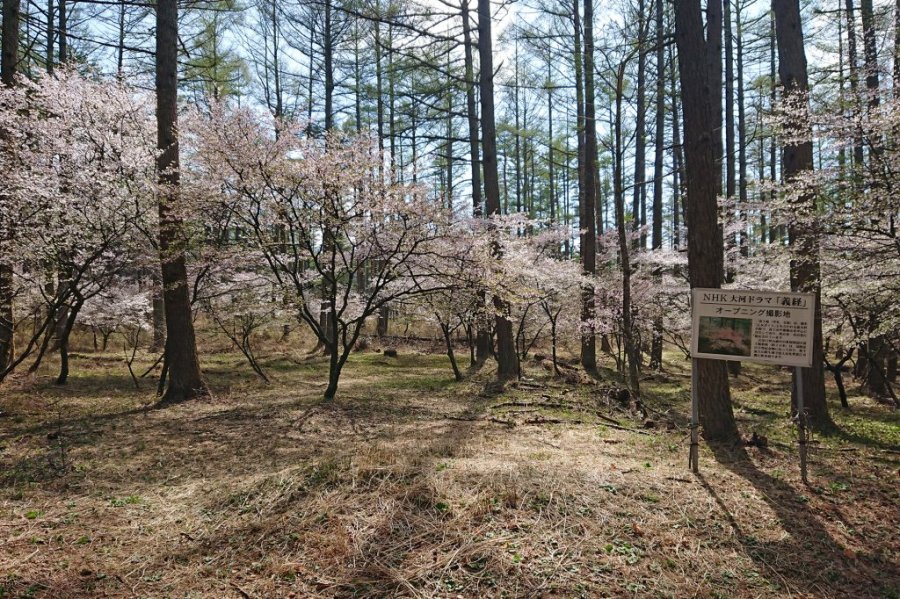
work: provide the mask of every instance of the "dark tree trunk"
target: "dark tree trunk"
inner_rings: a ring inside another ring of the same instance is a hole
[[[67,0],[59,0],[58,5],[58,36],[59,64],[64,65],[69,61],[68,42],[68,13]]]
[[[163,403],[175,403],[209,393],[199,367],[187,279],[183,224],[176,207],[179,199],[179,147],[177,135],[177,78],[178,10],[176,0],[158,0],[156,8],[156,67],[158,155],[157,166],[161,188],[159,199],[159,244],[161,257],[163,292],[167,335],[165,351],[169,372],[168,386],[162,399]]]
[[[6,261],[4,256],[0,256],[0,372],[4,372],[12,364],[14,356],[13,267],[11,263]],[[0,79],[5,87],[14,85],[18,65],[20,6],[20,0],[2,0],[2,58],[0,58]],[[0,251],[6,251],[2,246],[12,240],[14,233],[14,224],[11,220],[2,224],[6,230],[0,230]]]
[[[878,107],[879,101],[879,71],[877,51],[876,31],[872,0],[860,0],[860,10],[862,19],[864,50],[864,60],[866,75],[865,79],[868,96],[867,101],[870,108]]]
[[[66,385],[69,374],[69,344],[70,336],[77,318],[78,314],[84,303],[84,299],[78,298],[69,311],[66,320],[65,325],[60,335],[59,341],[60,363],[60,371],[56,381],[56,385]]]
[[[125,41],[126,30],[125,26],[126,10],[126,0],[120,0],[118,24],[118,33],[116,55],[117,70],[116,68],[117,77],[121,80],[124,76],[124,67]]]
[[[831,424],[825,399],[822,335],[819,251],[815,221],[816,197],[813,191],[800,194],[796,201],[795,214],[798,220],[789,227],[790,244],[797,249],[791,264],[791,285],[793,290],[814,293],[816,304],[812,354],[812,367],[802,369],[804,397],[804,403],[812,425],[821,428]],[[798,0],[773,0],[772,5],[775,17],[779,62],[779,77],[786,96],[807,93],[809,88],[803,36]],[[793,144],[784,144],[782,164],[783,174],[786,184],[813,169],[813,149],[808,114],[800,114],[790,126],[794,129],[792,137],[802,137],[808,140]],[[796,385],[793,385],[792,400],[796,406]]]
[[[593,0],[584,0],[584,6],[584,181],[584,188],[580,210],[582,272],[589,276],[596,272],[597,235],[596,226],[597,180],[598,149],[596,127],[596,112],[594,92]],[[595,291],[593,285],[587,284],[582,293],[582,322],[587,323],[586,331],[582,333],[581,360],[582,366],[589,371],[596,371],[596,337],[594,332],[593,321],[595,317]]]
[[[333,67],[334,53],[333,47],[334,43],[334,39],[332,23],[333,19],[331,0],[325,0],[324,5],[323,57],[324,63],[325,107],[325,128],[326,132],[330,132],[334,127],[334,120],[333,97],[335,88]]]
[[[489,216],[500,215],[500,199],[496,144],[496,130],[494,109],[493,66],[490,0],[478,0],[478,13],[479,37],[478,42],[480,62],[481,123],[486,212]],[[495,314],[495,330],[497,343],[498,378],[509,379],[518,377],[518,363],[511,323],[508,317],[508,307],[502,298],[494,297]],[[497,251],[502,251],[498,246]]]
[[[455,355],[451,333],[449,326],[443,323],[439,323],[441,328],[445,342],[447,355],[451,363],[451,365],[454,375],[455,381],[462,381],[463,377],[459,369]]]
[[[720,131],[716,123],[720,123],[721,87],[720,66],[717,74],[712,55],[720,56],[721,32],[721,14],[718,0],[710,0],[708,7],[709,39],[705,39],[700,0],[681,0],[675,3],[675,36],[678,49],[684,123],[684,152],[686,164],[687,212],[689,273],[691,287],[719,288],[723,279],[723,239],[718,223],[717,197],[720,187]],[[726,365],[722,361],[696,360],[700,419],[707,440],[737,442],[739,438],[731,402]]]
[[[616,227],[617,227],[622,275],[622,331],[627,361],[632,404],[636,406],[640,402],[639,370],[640,350],[637,344],[633,319],[631,297],[631,278],[632,272],[625,220],[624,164],[623,123],[622,105],[624,97],[625,62],[619,66],[616,83],[614,139],[614,170],[613,179]]]
[[[483,215],[483,207],[479,142],[479,118],[476,105],[476,83],[474,69],[473,44],[471,32],[470,15],[468,0],[464,0],[462,10],[467,109],[471,173],[473,217],[478,218]],[[491,339],[490,332],[487,327],[479,326],[477,330],[475,342],[475,359],[473,363],[478,366],[483,365],[491,353]],[[486,302],[486,298],[482,297],[482,303]]]
[[[52,75],[54,70],[55,58],[54,54],[56,33],[55,32],[55,13],[54,0],[48,0],[47,5],[46,36],[47,47],[46,48],[46,69],[48,74]]]
[[[895,0],[894,13],[894,33],[893,56],[893,87],[892,91],[895,99],[900,98],[900,0]]]
[[[824,356],[825,367],[832,372],[839,395],[839,399],[843,409],[850,409],[843,379],[843,370],[844,364],[852,357],[853,351],[852,349],[844,355],[839,354],[837,363],[832,364],[827,360],[827,356]]]
[[[665,71],[664,4],[663,0],[656,0],[654,9],[655,17],[656,69],[654,155],[654,182],[653,193],[651,249],[662,250],[663,192],[665,137]],[[651,369],[659,369],[662,365],[663,341],[663,316],[657,316],[653,323],[650,363]],[[656,273],[658,281],[660,273]]]
[[[845,7],[847,23],[849,76],[849,84],[850,90],[854,103],[853,110],[858,112],[860,99],[859,94],[859,77],[857,51],[857,41],[855,11],[853,0],[845,0]],[[862,168],[864,157],[863,144],[860,132],[856,132],[854,139],[854,165],[858,168]]]

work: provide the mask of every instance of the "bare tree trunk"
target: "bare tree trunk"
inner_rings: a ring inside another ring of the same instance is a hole
[[[853,110],[858,112],[860,99],[859,94],[859,78],[857,52],[857,43],[855,10],[853,0],[845,0],[845,7],[847,23],[848,47],[849,82],[850,91],[854,101]],[[862,168],[864,159],[863,146],[862,138],[860,133],[856,132],[854,139],[854,165],[858,168]]]
[[[333,62],[333,45],[334,39],[332,27],[332,22],[333,18],[331,0],[325,0],[324,5],[323,57],[324,63],[325,93],[325,128],[326,132],[331,132],[334,127],[334,119],[333,98],[335,85],[334,81]]]
[[[14,292],[13,267],[8,256],[0,255],[0,372],[4,371],[12,364],[14,357],[14,324],[13,301]],[[2,59],[0,59],[0,79],[5,87],[14,85],[18,65],[20,5],[20,0],[2,0]],[[0,251],[7,252],[3,246],[12,241],[14,234],[14,224],[11,219],[7,222],[0,222]],[[4,220],[10,217],[4,215]]]
[[[481,175],[481,164],[479,146],[479,119],[476,104],[476,83],[474,71],[473,44],[471,33],[470,12],[468,0],[464,0],[462,6],[467,109],[467,118],[468,122],[473,215],[476,219],[483,215],[483,205]],[[475,359],[473,363],[478,366],[483,365],[491,353],[491,336],[488,327],[481,325],[477,327],[475,343]],[[482,297],[482,303],[486,302],[486,298]]]
[[[796,221],[789,226],[789,241],[797,250],[791,264],[791,285],[793,290],[814,293],[816,304],[812,354],[812,368],[802,368],[804,399],[804,405],[809,412],[811,423],[820,428],[831,424],[825,399],[824,374],[824,358],[822,341],[820,264],[816,222],[816,196],[812,190],[799,195],[794,209]],[[786,97],[793,95],[805,95],[809,89],[802,27],[798,0],[773,0],[772,5],[776,23],[780,80]],[[803,138],[802,142],[784,145],[782,163],[783,172],[786,184],[813,169],[813,150],[808,113],[797,115],[795,122],[787,124],[793,129],[789,138]],[[792,393],[793,406],[797,404],[795,384]],[[808,99],[803,98],[803,107],[807,106]]]
[[[157,168],[162,189],[159,196],[160,247],[164,304],[167,333],[165,353],[169,371],[169,381],[162,403],[175,403],[209,393],[199,367],[187,279],[183,224],[176,208],[179,198],[179,147],[177,135],[177,78],[178,10],[176,0],[158,0],[156,10],[156,68],[158,147],[160,151],[157,161]]]
[[[500,211],[500,200],[496,145],[496,130],[494,109],[493,66],[490,0],[478,0],[478,9],[480,72],[481,114],[481,123],[486,212],[489,216],[498,215]],[[508,306],[502,297],[494,297],[494,306],[496,311],[495,324],[497,347],[498,377],[502,379],[509,379],[518,377],[518,363],[511,323],[508,317]],[[497,251],[502,251],[498,246]]]
[[[749,257],[749,239],[747,233],[747,212],[745,208],[748,200],[747,191],[747,170],[748,166],[747,151],[747,129],[744,84],[744,60],[742,7],[738,1],[735,13],[735,41],[737,65],[737,97],[738,119],[737,125],[738,137],[738,200],[741,211],[740,219],[743,225],[738,240],[741,257]]]
[[[125,31],[126,7],[126,0],[120,0],[118,24],[118,32],[116,54],[116,61],[117,67],[116,71],[118,80],[122,80],[124,76]]]
[[[894,25],[893,64],[893,87],[892,91],[895,99],[900,98],[900,0],[895,0],[894,13]]]
[[[719,288],[724,277],[722,235],[718,223],[717,195],[721,186],[719,156],[721,146],[719,128],[715,124],[721,122],[721,115],[717,108],[721,101],[721,78],[711,57],[721,50],[721,16],[719,0],[709,0],[707,11],[709,38],[705,40],[699,0],[681,0],[675,3],[675,36],[679,54],[679,68],[681,83],[688,201],[687,208],[689,273],[691,287]],[[731,402],[726,365],[722,361],[696,360],[700,419],[707,441],[738,442],[739,438]]]
[[[75,323],[80,310],[84,303],[84,299],[77,297],[75,302],[69,311],[59,341],[60,363],[60,371],[56,381],[56,385],[66,385],[70,369],[69,366],[69,340]]]
[[[449,361],[450,360],[455,380],[458,381],[462,381],[463,377],[459,369],[455,355],[451,333],[448,325],[442,322],[440,325],[445,342],[446,350]]]
[[[684,202],[679,200],[684,196],[682,192],[686,183],[684,164],[684,154],[682,142],[679,108],[678,80],[676,74],[675,57],[670,48],[670,55],[672,66],[671,84],[672,122],[673,168],[673,200],[672,204],[673,220],[673,249],[678,250],[682,247],[682,216],[684,209]]]
[[[69,61],[68,44],[68,13],[67,0],[58,0],[58,36],[59,64],[64,65]]]
[[[638,0],[637,21],[638,32],[636,42],[638,46],[637,54],[638,62],[636,88],[635,143],[634,168],[634,180],[632,210],[632,229],[637,232],[646,222],[645,193],[646,129],[646,56],[647,30],[644,0]],[[633,241],[633,248],[646,248],[646,234],[641,235]]]
[[[551,225],[556,224],[558,219],[557,210],[557,200],[555,186],[554,142],[553,123],[554,112],[553,105],[552,61],[548,58],[547,66],[548,76],[547,82],[548,104],[547,122],[548,126],[548,155],[547,160],[549,191],[549,201],[550,221]]]
[[[639,374],[639,349],[635,337],[631,298],[631,280],[632,272],[625,220],[625,206],[623,176],[624,166],[624,149],[622,129],[622,110],[626,62],[622,61],[619,67],[616,82],[614,140],[614,173],[613,178],[616,226],[618,232],[620,257],[622,272],[622,327],[625,352],[628,363],[629,382],[632,406],[639,405],[640,399]]]
[[[876,108],[879,104],[879,70],[877,52],[877,43],[872,0],[860,0],[860,8],[863,30],[865,77],[868,96],[867,100],[869,108]]]
[[[47,42],[46,53],[46,70],[49,75],[53,75],[55,59],[54,53],[55,43],[55,15],[54,0],[48,0],[47,4],[46,37]]]
[[[654,141],[655,145],[654,158],[654,185],[653,194],[651,248],[655,250],[662,250],[663,190],[665,141],[664,137],[665,125],[665,77],[664,50],[665,46],[664,29],[664,0],[656,0],[654,9],[655,15],[656,70],[655,125]],[[659,369],[662,365],[663,343],[663,322],[662,315],[654,317],[651,347],[650,365],[651,369]],[[655,273],[658,281],[660,273]]]
[[[731,0],[723,0],[723,7],[725,72],[725,113],[724,117],[725,139],[724,155],[725,159],[725,196],[727,201],[733,202],[736,194],[735,157],[735,117],[734,113],[735,93],[733,43],[733,32],[731,14]],[[726,263],[725,277],[727,282],[731,283],[734,279],[734,268],[732,264]],[[736,239],[732,237],[725,240],[726,251],[736,244]],[[729,207],[729,212],[733,214],[735,209]]]
[[[596,271],[597,234],[596,227],[597,177],[598,152],[596,128],[596,114],[594,90],[593,0],[584,0],[584,163],[584,188],[580,210],[580,226],[582,231],[580,239],[583,272],[591,277]],[[581,355],[582,366],[589,371],[596,371],[596,339],[593,322],[595,315],[595,290],[592,284],[587,284],[582,292],[582,322],[585,326],[585,330],[582,334]]]

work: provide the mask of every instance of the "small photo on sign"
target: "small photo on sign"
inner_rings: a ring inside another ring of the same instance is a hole
[[[752,319],[701,316],[699,320],[699,330],[698,349],[700,353],[736,356],[751,356]]]

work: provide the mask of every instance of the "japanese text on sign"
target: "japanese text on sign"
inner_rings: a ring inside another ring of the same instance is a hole
[[[697,288],[692,290],[692,356],[696,358],[748,361],[782,365],[808,367],[812,362],[812,347],[815,300],[814,294],[802,293]]]

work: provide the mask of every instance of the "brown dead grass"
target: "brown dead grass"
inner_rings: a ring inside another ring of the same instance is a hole
[[[153,399],[147,390],[135,391],[119,367],[98,359],[79,359],[71,389],[56,389],[40,378],[4,388],[0,411],[0,597],[719,597],[896,597],[900,587],[896,450],[851,443],[816,446],[811,454],[812,487],[799,483],[793,449],[778,445],[741,455],[703,449],[700,478],[689,475],[684,417],[671,404],[653,403],[655,428],[647,432],[609,401],[605,383],[574,384],[551,380],[539,364],[527,372],[532,380],[497,394],[487,372],[455,385],[443,357],[403,352],[397,361],[370,354],[354,356],[335,403],[321,404],[322,361],[291,354],[268,361],[275,384],[260,387],[233,353],[208,361],[215,399],[159,410],[142,410]],[[637,432],[611,428],[598,412]]]

